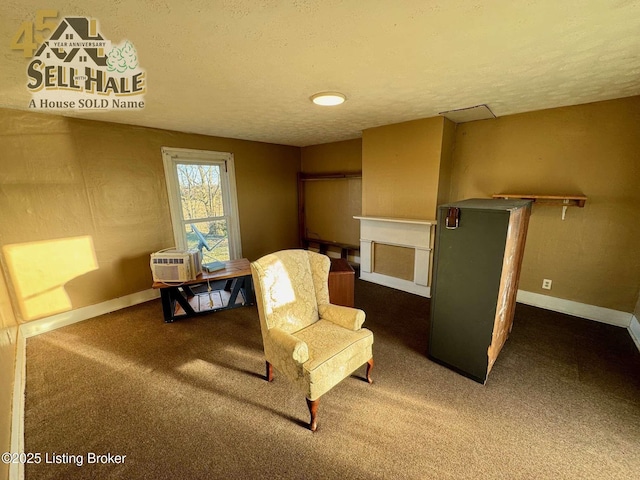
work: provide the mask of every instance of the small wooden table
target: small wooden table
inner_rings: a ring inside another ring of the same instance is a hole
[[[176,320],[217,311],[255,304],[255,294],[253,288],[249,260],[245,258],[225,262],[226,268],[210,273],[204,272],[194,280],[178,283],[153,282],[152,287],[160,290],[164,318],[165,322],[170,323]],[[211,283],[226,280],[224,289],[196,294],[192,291],[192,286]]]
[[[331,266],[328,279],[328,285],[330,301],[333,304],[354,307],[354,283],[355,273],[353,269],[346,259],[331,258]]]

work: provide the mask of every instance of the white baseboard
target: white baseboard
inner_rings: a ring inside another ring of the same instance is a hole
[[[91,318],[121,309],[158,298],[160,294],[158,289],[150,289],[120,297],[97,304],[84,307],[26,323],[22,324],[20,327],[25,338],[27,338]]]
[[[361,270],[360,273],[360,279],[385,286],[426,297],[431,297],[430,287],[416,284],[412,281],[406,280],[373,272],[365,272]]]
[[[526,291],[518,290],[517,297],[517,302],[541,308],[571,315],[596,321],[609,324],[628,328],[631,322],[631,313],[581,303]]]
[[[640,323],[637,317],[633,316],[632,317],[628,330],[632,339],[640,352]]]
[[[14,387],[13,391],[12,408],[11,428],[10,451],[15,453],[24,452],[24,422],[25,400],[26,366],[26,339],[19,328],[16,339],[16,350]],[[9,480],[24,480],[24,465],[20,463],[12,463],[9,467]]]

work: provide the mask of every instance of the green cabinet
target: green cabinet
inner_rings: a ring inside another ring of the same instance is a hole
[[[470,199],[439,206],[434,262],[428,355],[432,359],[450,368],[481,383],[485,383],[491,369],[511,330],[515,306],[518,282],[531,207],[530,200]]]

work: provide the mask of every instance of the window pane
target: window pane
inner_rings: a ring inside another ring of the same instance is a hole
[[[220,165],[202,164],[185,164],[181,163],[177,165],[178,179],[183,215],[184,220],[224,216],[224,211],[222,197],[221,176]]]
[[[193,223],[185,225],[188,249],[199,249],[202,253],[203,263],[207,263],[215,261],[225,261],[230,259],[229,251],[227,220],[217,220],[219,221]]]

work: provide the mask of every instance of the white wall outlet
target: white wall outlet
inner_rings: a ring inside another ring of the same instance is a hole
[[[543,279],[542,285],[542,289],[551,290],[552,286],[552,280],[548,279]]]

